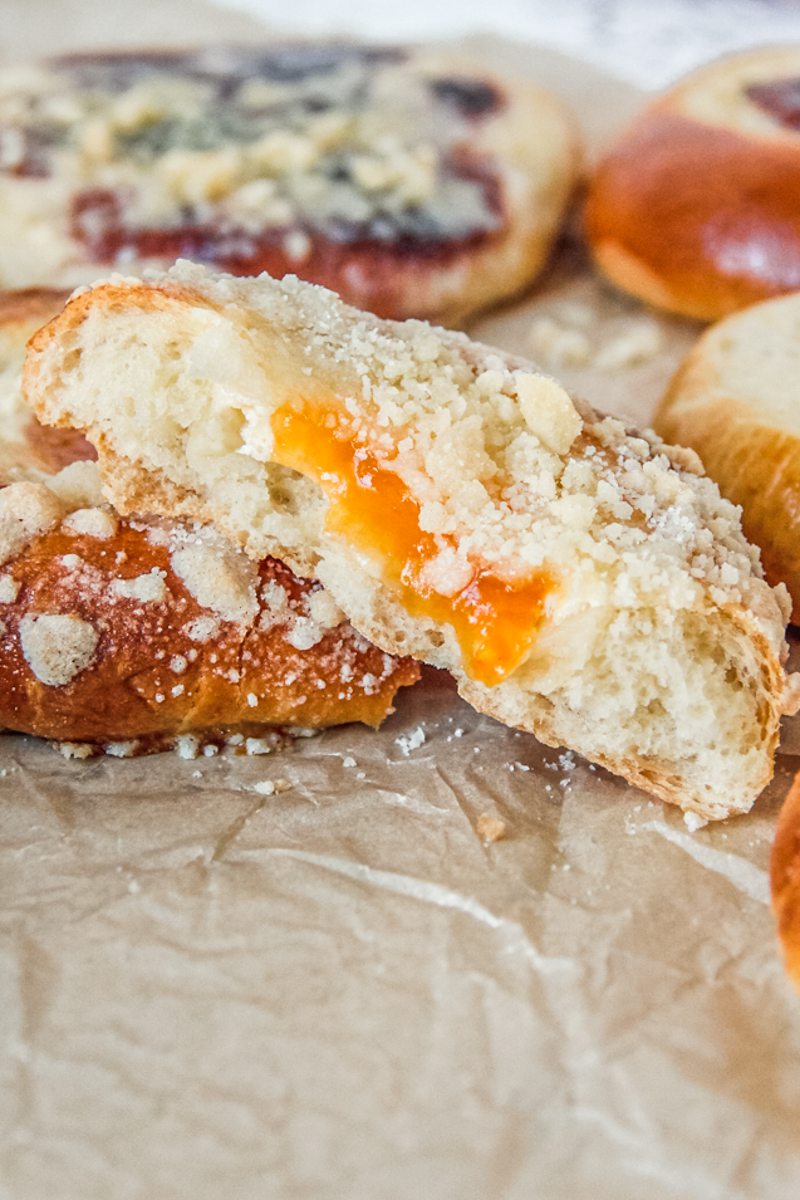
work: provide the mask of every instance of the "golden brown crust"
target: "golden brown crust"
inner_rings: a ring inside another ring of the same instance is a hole
[[[688,363],[675,376],[662,402],[654,423],[658,432],[667,440],[694,448],[700,456],[709,475],[718,482],[724,495],[742,507],[742,524],[746,537],[760,547],[765,576],[771,584],[785,583],[792,597],[792,622],[800,625],[800,513],[797,508],[800,495],[800,440],[790,434],[763,426],[732,396],[686,412],[676,405],[691,367]]]
[[[779,935],[783,946],[786,968],[796,986],[800,989],[800,773],[795,778],[780,814],[771,857],[770,876],[773,909],[777,922]]]
[[[800,136],[768,123],[747,125],[730,100],[731,118],[710,119],[701,105],[705,89],[714,87],[730,73],[732,87],[738,72],[745,71],[743,82],[760,70],[767,79],[782,71],[791,74],[790,65],[762,53],[753,66],[747,55],[727,60],[695,75],[648,107],[601,160],[591,181],[585,211],[586,234],[598,265],[617,286],[658,307],[705,321],[719,318],[748,304],[800,286]]]
[[[102,540],[70,531],[64,524],[32,541],[18,558],[2,567],[2,577],[13,581],[15,600],[0,604],[0,726],[60,740],[104,743],[163,734],[289,726],[322,727],[357,720],[376,727],[387,716],[398,688],[415,682],[420,670],[409,660],[391,660],[343,623],[321,632],[314,646],[300,650],[290,642],[292,620],[308,611],[306,601],[319,587],[296,578],[283,564],[268,558],[259,567],[259,613],[245,624],[223,619],[199,603],[173,569],[169,546],[159,535],[174,536],[175,527],[121,522],[113,536]],[[91,664],[63,686],[49,686],[38,678],[26,658],[23,633],[26,621],[41,615],[73,615],[93,628],[98,638]],[[149,576],[163,579],[163,598],[143,599],[119,586]],[[263,595],[277,593],[281,607],[274,617]],[[205,638],[197,636],[204,620],[210,629]]]
[[[668,441],[691,447],[698,453],[708,474],[718,483],[723,494],[742,508],[742,524],[746,537],[760,547],[766,577],[771,584],[785,583],[792,598],[792,621],[800,624],[800,441],[794,420],[792,367],[783,360],[794,344],[795,327],[791,320],[797,301],[792,296],[760,304],[708,330],[688,355],[671,382],[654,418],[656,431]]]

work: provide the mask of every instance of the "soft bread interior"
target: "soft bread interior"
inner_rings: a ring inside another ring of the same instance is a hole
[[[392,324],[349,311],[328,292],[292,281],[231,280],[184,267],[155,282],[116,281],[76,298],[61,318],[35,339],[26,370],[28,392],[43,420],[82,428],[98,448],[108,496],[120,510],[183,514],[214,523],[258,558],[269,552],[324,583],[359,631],[386,650],[409,654],[452,671],[464,696],[477,707],[552,744],[568,746],[706,819],[746,810],[769,779],[786,694],[781,661],[786,599],[762,582],[757,554],[743,539],[737,514],[689,457],[595,415],[532,367],[418,323]],[[480,560],[509,580],[543,570],[553,582],[532,647],[519,665],[494,686],[475,680],[450,622],[414,612],[387,579],[382,560],[344,531],[325,528],[330,498],[314,478],[277,462],[272,419],[284,405],[300,404],[316,413],[320,439],[332,401],[368,428],[419,503],[421,519],[447,551],[437,568],[443,595],[466,563]]]

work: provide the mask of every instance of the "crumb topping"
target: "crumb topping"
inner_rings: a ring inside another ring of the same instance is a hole
[[[64,514],[64,506],[57,496],[43,484],[24,481],[12,484],[0,489],[0,566],[18,555],[33,539],[54,526]]]
[[[20,623],[20,639],[24,656],[34,675],[47,686],[60,687],[68,684],[92,662],[99,636],[92,625],[73,614],[24,615]]]
[[[125,598],[132,599],[145,603],[163,603],[169,593],[164,578],[165,572],[154,567],[150,572],[128,579],[116,579],[111,583],[111,588],[115,595]]]
[[[71,513],[82,508],[101,508],[104,503],[97,464],[93,461],[77,461],[70,464],[54,475],[48,477],[47,484],[49,491],[60,499],[66,511]]]
[[[219,615],[222,620],[248,624],[256,618],[259,607],[256,589],[257,569],[229,543],[209,529],[200,529],[186,536],[185,542],[173,550],[171,556],[172,569],[200,605]]]
[[[257,284],[207,272],[190,264],[178,264],[164,279],[207,289],[216,302],[238,304],[264,325],[266,362],[287,343],[302,352],[320,384],[334,388],[352,426],[419,501],[422,527],[437,538],[445,557],[429,582],[447,594],[468,564],[489,563],[511,581],[544,566],[569,565],[578,585],[582,573],[573,566],[585,559],[600,574],[616,604],[634,606],[649,602],[690,608],[707,595],[716,606],[744,603],[758,613],[764,603],[759,554],[742,535],[739,510],[721,497],[715,483],[703,476],[697,456],[665,445],[653,432],[629,431],[620,420],[595,414],[535,368],[471,343],[464,335],[436,330],[421,322],[383,322],[345,306],[332,293],[289,277],[280,282],[261,276]],[[244,437],[240,452],[269,462],[273,450],[267,432],[283,397],[274,386],[258,405],[242,398],[244,422],[260,432],[258,452]]]
[[[320,693],[353,707],[356,720],[364,697],[378,695],[398,671],[398,661],[365,642],[345,620],[341,610],[319,584],[301,581],[274,559],[255,565],[239,549],[209,529],[179,522],[119,518],[105,509],[81,508],[64,516],[65,504],[45,483],[0,488],[14,552],[0,578],[1,632],[10,691],[5,700],[19,719],[33,700],[27,689],[28,672],[48,687],[85,684],[93,706],[98,686],[136,694],[146,708],[164,711],[154,722],[160,730],[179,724],[208,688],[236,723],[247,713],[248,732],[232,743],[251,753],[265,753],[275,742],[258,732],[274,724],[274,714],[281,711],[297,726],[313,723]],[[100,752],[119,757],[165,747],[170,739],[160,732],[158,745],[149,737],[88,744],[61,739],[62,752],[71,756]],[[196,754],[216,754],[219,745],[204,734],[197,737]],[[189,756],[194,742],[179,743],[179,752]],[[56,596],[62,612],[45,611]],[[79,721],[82,692],[72,703]],[[135,732],[146,731],[154,721],[147,717]],[[127,699],[115,711],[124,713]]]
[[[5,604],[10,604],[15,601],[19,593],[20,585],[11,575],[5,574],[0,575],[0,603]]]
[[[444,77],[418,56],[401,50],[339,45],[252,50],[219,48],[190,54],[70,56],[33,67],[5,68],[0,74],[0,173],[35,179],[51,176],[66,180],[73,191],[73,231],[104,261],[124,261],[133,248],[153,255],[155,234],[181,228],[203,248],[205,261],[247,260],[264,234],[281,244],[288,259],[301,263],[311,253],[313,236],[320,231],[335,242],[369,240],[430,244],[489,234],[502,223],[486,166],[471,149],[475,125],[503,107],[498,87],[473,72]]]
[[[106,508],[82,508],[76,510],[68,516],[64,522],[64,528],[76,534],[102,540],[108,540],[114,536],[118,528],[118,522],[115,514]]]

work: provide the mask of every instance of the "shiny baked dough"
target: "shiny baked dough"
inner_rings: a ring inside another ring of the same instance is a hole
[[[320,728],[356,720],[377,727],[389,712],[397,689],[418,679],[418,666],[371,647],[344,619],[340,609],[319,585],[299,580],[282,563],[267,557],[257,568],[217,534],[177,522],[119,520],[109,508],[92,506],[78,510],[33,537],[0,568],[0,726],[67,742],[88,743],[117,752],[122,741],[130,755],[175,744],[193,750],[202,745],[262,738],[273,728]],[[23,511],[32,500],[19,490],[43,485],[16,483],[0,492],[0,531],[10,512]]]
[[[200,519],[240,542],[255,561],[268,552],[322,582],[361,633],[387,652],[406,653],[452,672],[463,695],[479,709],[556,745],[566,745],[706,820],[746,810],[770,777],[780,714],[794,702],[782,668],[788,596],[762,581],[757,551],[743,539],[738,512],[701,473],[698,458],[594,413],[531,365],[420,322],[384,322],[346,307],[332,293],[289,279],[236,280],[185,264],[145,283],[118,278],[79,295],[32,343],[25,366],[26,393],[44,422],[81,429],[96,447],[107,496],[118,509]]]
[[[117,266],[136,271],[144,264],[166,266],[182,255],[241,274],[293,272],[338,291],[351,302],[384,315],[456,320],[529,284],[546,260],[578,178],[580,151],[572,118],[552,95],[525,82],[497,77],[474,60],[433,49],[309,43],[160,53],[95,53],[0,69],[0,286],[84,283]]]
[[[771,857],[770,872],[772,903],[784,952],[786,967],[796,986],[800,990],[800,776],[796,776],[780,814]]]
[[[756,301],[800,288],[800,119],[800,46],[756,50],[724,58],[696,71],[648,106],[598,163],[589,188],[585,214],[585,229],[596,261],[605,274],[621,288],[658,307],[704,320],[714,320]]]
[[[329,594],[316,583],[298,579],[285,565],[269,557],[257,565],[214,531],[189,522],[122,518],[102,500],[92,449],[75,431],[44,429],[20,399],[19,376],[26,338],[61,306],[58,292],[0,296],[0,727],[58,740],[69,753],[81,756],[100,750],[127,755],[175,746],[187,756],[228,743],[255,752],[272,747],[276,730],[319,728],[357,720],[377,727],[391,710],[397,689],[417,681],[420,668],[408,659],[395,658],[368,644],[349,624]]]
[[[793,622],[800,623],[800,294],[763,302],[724,320],[705,333],[679,369],[657,411],[654,427],[668,440],[694,448],[725,496],[743,508],[742,521],[746,535],[760,547],[767,578],[774,584],[785,582],[793,599]]]

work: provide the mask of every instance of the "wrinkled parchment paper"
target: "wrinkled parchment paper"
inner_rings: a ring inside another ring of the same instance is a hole
[[[34,739],[0,736],[0,1033],[0,1196],[9,1200],[266,1200],[406,1200],[685,1200],[779,1200],[800,1195],[800,1006],[781,970],[768,904],[767,864],[775,817],[796,760],[784,753],[774,782],[751,816],[691,834],[679,814],[606,774],[472,713],[442,677],[431,672],[378,734],[345,727],[264,758],[65,761]],[[4,2],[12,20],[2,55],[89,44],[248,34],[248,21],[197,5]],[[477,323],[476,335],[525,354],[541,314],[582,322],[593,349],[612,343],[638,312],[590,277],[575,242],[567,242],[537,295]],[[684,323],[657,320],[662,348],[643,364],[602,370],[593,362],[563,366],[561,375],[590,400],[643,422],[695,330]],[[577,64],[525,48],[482,46],[488,54],[541,78],[572,99],[592,140],[601,139],[636,107],[637,95]]]

